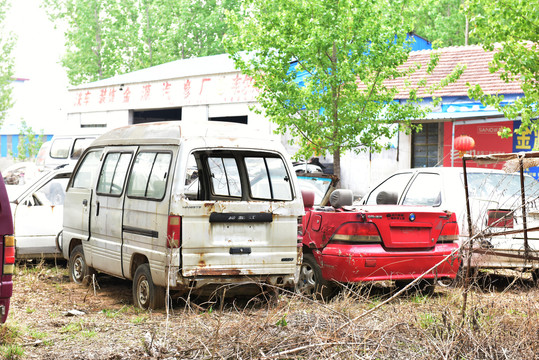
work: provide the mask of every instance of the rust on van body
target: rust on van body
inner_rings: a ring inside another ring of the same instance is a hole
[[[196,275],[205,276],[218,276],[229,275],[234,276],[241,275],[241,271],[238,269],[216,269],[206,268],[200,269],[200,268],[196,270]],[[253,272],[249,271],[247,272],[250,274]]]

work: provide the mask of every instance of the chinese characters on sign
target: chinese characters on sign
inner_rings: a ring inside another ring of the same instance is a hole
[[[81,90],[74,92],[74,107],[83,110],[110,110],[127,107],[132,109],[153,107],[195,105],[242,102],[250,102],[256,99],[257,91],[253,86],[252,78],[238,73],[224,75],[199,77],[154,82],[139,84],[121,85],[113,87]]]
[[[474,138],[475,142],[475,149],[469,152],[470,155],[485,155],[497,153],[516,153],[524,151],[532,151],[538,140],[539,135],[537,132],[527,131],[521,134],[513,133],[512,137],[504,139],[499,136],[498,132],[502,127],[506,127],[512,130],[520,128],[520,121],[506,121],[502,122],[478,124],[470,124],[462,125],[456,124],[455,129],[455,138],[461,135],[468,135]],[[462,161],[456,150],[451,151],[452,139],[452,123],[446,122],[444,129],[444,155],[443,166],[462,166]],[[535,178],[539,180],[539,167],[531,167],[525,171]],[[503,166],[503,162],[498,164],[488,165],[488,167],[501,169]]]

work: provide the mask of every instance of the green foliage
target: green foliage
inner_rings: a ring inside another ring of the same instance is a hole
[[[482,100],[483,104],[493,106],[504,114],[506,118],[513,120],[521,115],[522,123],[520,128],[515,131],[519,134],[528,131],[535,131],[539,130],[537,121],[539,105],[539,8],[534,1],[510,0],[491,1],[483,0],[471,0],[469,10],[474,35],[478,37],[487,51],[495,51],[494,60],[489,64],[491,73],[499,73],[501,79],[506,82],[513,81],[520,81],[524,97],[519,98],[511,106],[502,106],[503,96],[496,94],[486,94],[479,85],[469,84],[469,97]],[[500,136],[512,136],[511,132],[507,130],[500,132]],[[502,88],[499,93],[504,93]]]
[[[415,17],[414,32],[441,47],[448,46],[456,46],[465,45],[467,30],[466,22],[467,22],[466,14],[464,10],[468,5],[468,0],[423,0],[419,5],[415,13]],[[477,43],[477,39],[472,37],[468,40],[468,44],[472,44]]]
[[[286,319],[286,314],[285,314],[276,322],[276,326],[282,327],[286,327],[288,324],[288,323]]]
[[[0,353],[2,354],[3,358],[4,359],[9,360],[22,359],[25,353],[24,354],[24,349],[19,345],[14,344],[10,344],[8,345],[4,345],[0,346]]]
[[[38,153],[40,148],[44,141],[44,137],[43,132],[38,136],[31,127],[27,125],[26,121],[22,121],[21,123],[19,135],[19,142],[17,147],[18,153],[16,157],[17,160],[33,159]]]
[[[71,84],[79,84],[106,78],[119,74],[185,58],[218,54],[224,52],[221,40],[227,29],[224,11],[236,12],[241,0],[59,0],[44,0],[45,7],[52,20],[66,27],[65,35],[67,47],[63,62]]]
[[[4,27],[4,23],[7,11],[9,10],[9,0],[0,0],[0,127],[5,119],[6,113],[13,105],[12,94],[12,79],[14,72],[14,60],[12,56],[12,52],[15,44],[15,38],[13,34],[6,31]]]
[[[332,154],[334,161],[334,171],[338,176],[340,169],[340,154],[346,151],[380,151],[389,146],[388,140],[400,130],[409,133],[413,128],[411,119],[424,117],[428,109],[417,106],[421,101],[416,83],[408,87],[408,102],[395,100],[398,89],[384,85],[389,80],[407,77],[418,70],[418,66],[401,68],[408,58],[410,51],[406,35],[412,28],[412,12],[415,8],[406,1],[372,0],[323,1],[319,0],[276,1],[250,0],[245,2],[242,13],[229,15],[231,33],[224,41],[239,70],[253,78],[255,87],[260,89],[258,100],[263,109],[257,109],[278,125],[278,132],[291,134],[298,140],[301,148],[297,156],[308,158],[316,154]],[[297,65],[291,69],[290,63],[295,60]]]

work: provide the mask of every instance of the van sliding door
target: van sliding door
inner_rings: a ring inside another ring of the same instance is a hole
[[[92,259],[88,261],[89,265],[113,275],[122,276],[121,262],[122,229],[123,207],[126,178],[133,157],[137,147],[112,147],[105,150],[102,169],[99,175],[90,218],[90,243],[92,250]]]

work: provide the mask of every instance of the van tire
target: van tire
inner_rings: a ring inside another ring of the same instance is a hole
[[[165,303],[165,288],[154,284],[151,275],[150,268],[148,263],[143,263],[136,270],[133,282],[133,297],[134,305],[145,310],[150,310],[164,307]]]
[[[321,270],[313,255],[309,253],[303,255],[303,261],[301,267],[297,286],[297,290],[300,294],[322,300],[328,300],[336,293],[336,287],[334,283],[323,278]]]
[[[87,285],[91,282],[94,271],[87,264],[85,259],[82,245],[77,245],[71,252],[69,259],[69,273],[71,281],[83,285]]]

